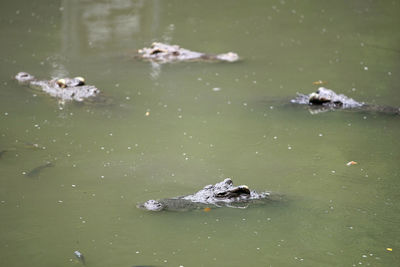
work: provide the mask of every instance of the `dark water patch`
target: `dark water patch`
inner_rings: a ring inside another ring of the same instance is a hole
[[[1,159],[4,155],[4,154],[8,152],[8,150],[1,150],[0,153],[0,157]]]

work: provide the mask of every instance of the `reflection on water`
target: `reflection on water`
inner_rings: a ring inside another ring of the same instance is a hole
[[[150,29],[151,34],[159,29],[159,8],[160,4],[158,0],[146,2],[142,0],[91,1],[63,1],[60,9],[62,13],[62,47],[57,59],[51,59],[54,68],[53,76],[57,77],[70,75],[61,62],[65,61],[65,54],[69,57],[81,57],[89,49],[100,49],[104,50],[108,45],[114,45],[122,42],[134,47],[141,33],[143,35],[146,30]],[[166,26],[162,25],[163,32],[161,36],[151,36],[157,40],[168,43],[172,42],[173,34],[175,27],[173,23]],[[151,76],[156,80],[159,75],[162,68],[159,64],[153,63],[152,66]],[[145,43],[149,44],[153,41],[148,39]],[[144,22],[147,23],[146,27],[142,27]],[[150,11],[145,13],[145,8]]]
[[[400,200],[398,194],[400,169],[398,165],[400,122],[398,116],[376,113],[333,111],[311,116],[306,106],[289,104],[297,92],[313,92],[313,81],[328,81],[329,88],[365,103],[393,106],[400,104],[397,46],[400,35],[398,29],[400,4],[395,1],[284,1],[184,1],[167,0],[163,1],[17,1],[5,0],[0,11],[2,38],[0,53],[0,229],[0,260],[3,266],[82,266],[74,251],[84,255],[86,266],[243,266],[289,266],[301,264],[308,266],[395,266],[400,262],[399,247]],[[248,184],[262,191],[272,191],[283,195],[283,200],[247,209],[226,208],[176,213],[148,213],[136,208],[136,204],[149,199],[159,199],[183,195],[200,190],[206,184],[213,184],[230,176],[239,184]],[[20,86],[10,78],[20,71],[26,71],[41,79],[82,76],[95,85],[112,101],[111,105],[68,103],[61,111],[54,99]],[[244,58],[236,64],[208,64],[188,62],[161,66],[133,59],[132,55],[140,48],[150,45],[154,40],[176,44],[194,51],[217,53],[234,50]],[[31,170],[35,176],[31,179],[25,174]],[[346,166],[352,160],[359,164]]]
[[[151,70],[150,74],[153,79],[156,80],[159,76],[161,72],[161,69],[162,65],[156,62],[150,62],[151,66]]]
[[[124,0],[118,0],[114,1],[62,1],[62,30],[63,34],[62,51],[80,55],[82,52],[80,48],[81,44],[93,48],[105,48],[106,44],[117,40],[122,40],[126,42],[134,43],[135,37],[141,30],[141,11],[144,5],[144,1]],[[86,40],[78,40],[84,36]]]

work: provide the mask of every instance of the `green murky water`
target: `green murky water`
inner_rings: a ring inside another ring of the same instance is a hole
[[[327,87],[361,101],[399,107],[400,35],[400,3],[396,1],[196,1],[7,1],[0,3],[1,50],[0,54],[0,266],[82,266],[72,253],[77,249],[85,255],[87,266],[123,266],[144,265],[167,266],[397,266],[400,261],[400,206],[399,202],[400,116],[340,111],[311,115],[306,107],[289,105],[288,101],[298,92],[308,93],[316,89],[312,82],[318,80],[328,81]],[[246,209],[217,209],[210,212],[196,211],[184,213],[147,213],[135,208],[136,202],[191,193],[226,177],[232,177],[236,184],[246,184],[257,190],[268,190],[285,194],[285,201],[266,206]],[[41,78],[56,76],[85,76],[88,83],[99,87],[112,102],[107,105],[58,105],[56,100],[16,84],[11,78],[19,71],[25,71]],[[244,60],[234,64],[186,63],[166,65],[157,68],[133,58],[134,51],[154,41],[170,42],[197,51],[216,53],[236,51]],[[29,176],[23,174],[49,162],[54,165],[39,169]],[[351,160],[358,161],[357,165],[345,166]]]

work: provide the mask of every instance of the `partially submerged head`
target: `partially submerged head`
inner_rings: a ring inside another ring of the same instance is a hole
[[[232,179],[227,178],[220,182],[213,185],[209,185],[204,187],[204,188],[193,195],[190,195],[184,198],[197,202],[211,203],[223,201],[224,202],[233,202],[239,199],[248,198],[250,197],[251,193],[247,185],[234,186]]]
[[[342,94],[337,94],[332,90],[328,89],[324,87],[320,87],[316,92],[310,94],[308,97],[309,104],[316,105],[322,105],[333,108],[355,108],[360,107],[364,105],[364,103],[355,101],[355,100],[346,96]]]
[[[183,211],[208,207],[213,205],[218,207],[236,205],[242,206],[242,204],[246,205],[255,201],[261,200],[269,198],[269,193],[265,192],[259,193],[250,190],[247,185],[234,186],[233,181],[229,178],[213,185],[211,184],[206,186],[199,191],[193,194],[171,198],[169,198],[158,200],[149,200],[143,203],[137,205],[138,208],[150,211]]]

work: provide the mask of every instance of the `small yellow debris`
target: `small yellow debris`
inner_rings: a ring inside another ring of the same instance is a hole
[[[359,164],[358,163],[354,161],[351,161],[346,164],[348,166]]]
[[[205,210],[203,211],[207,212],[211,211],[211,208],[207,207],[203,209]]]
[[[319,81],[315,81],[314,80],[313,85],[324,85],[328,83],[326,81],[318,80]]]
[[[145,116],[149,116],[150,114],[150,112],[148,110],[145,114]]]
[[[386,248],[386,250],[391,252],[393,249],[391,248]]]

